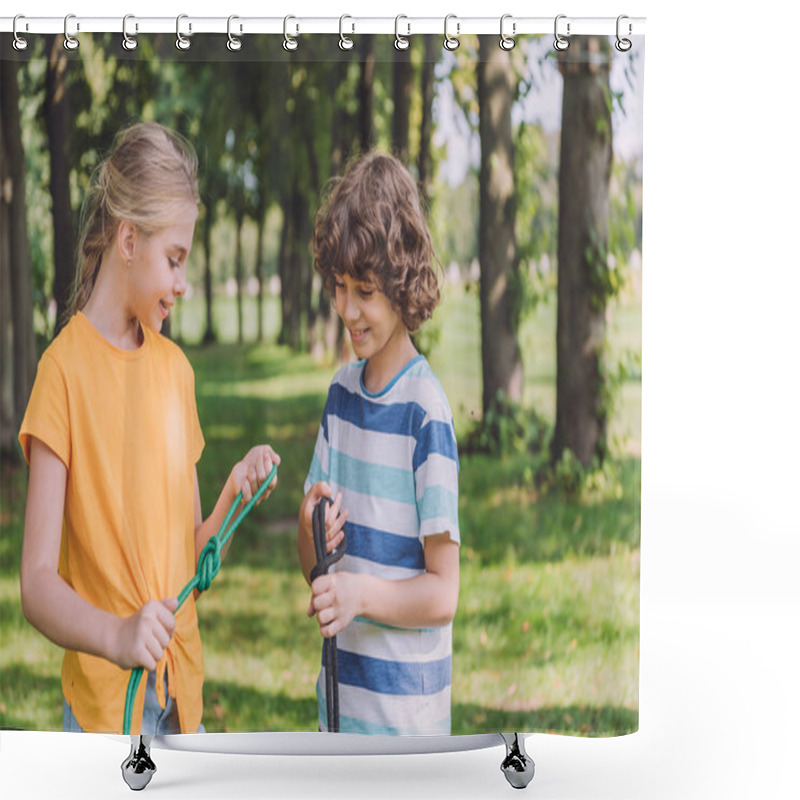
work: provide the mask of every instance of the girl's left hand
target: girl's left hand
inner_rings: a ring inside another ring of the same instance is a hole
[[[338,572],[317,577],[311,585],[312,595],[307,614],[310,618],[316,614],[321,634],[327,639],[338,634],[357,616],[361,613],[360,575],[356,573]]]
[[[252,448],[241,461],[236,464],[231,473],[234,491],[237,495],[241,490],[243,502],[249,502],[255,494],[259,487],[267,478],[273,466],[280,464],[280,456],[268,445],[260,445]],[[277,474],[268,488],[259,499],[258,504],[264,501],[277,487]]]

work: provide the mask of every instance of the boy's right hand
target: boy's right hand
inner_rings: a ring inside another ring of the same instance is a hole
[[[116,631],[111,660],[123,669],[130,669],[141,667],[149,671],[155,670],[157,663],[161,658],[174,632],[175,626],[174,614],[177,609],[177,598],[168,598],[161,601],[149,601],[131,616],[120,619],[120,624]]]
[[[342,541],[344,537],[344,526],[348,516],[347,510],[341,510],[341,493],[332,499],[332,489],[324,481],[313,484],[305,496],[300,509],[300,523],[305,534],[313,541],[313,528],[312,519],[314,509],[323,497],[331,498],[333,502],[326,508],[326,529],[327,551],[332,552]]]

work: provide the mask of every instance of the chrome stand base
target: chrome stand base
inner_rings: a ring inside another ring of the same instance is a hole
[[[150,756],[150,741],[153,736],[137,736],[131,735],[131,750],[129,755],[121,765],[122,775],[127,785],[134,791],[140,791],[147,786],[156,770],[156,766]]]
[[[505,734],[501,734],[505,742],[507,754],[501,765],[501,769],[510,785],[517,789],[524,789],[534,777],[535,765],[533,761],[526,752],[524,746],[524,737],[517,733]]]

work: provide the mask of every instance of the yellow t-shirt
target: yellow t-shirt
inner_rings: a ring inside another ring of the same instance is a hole
[[[193,370],[178,345],[144,327],[144,342],[134,351],[116,349],[80,312],[73,317],[43,354],[18,439],[29,462],[31,437],[41,440],[65,463],[68,472],[58,573],[80,596],[97,607],[120,616],[130,616],[149,600],[176,597],[195,573],[194,508],[195,467],[204,445],[196,408]],[[67,649],[62,666],[62,690],[80,726],[87,731],[121,733],[129,672],[102,658]],[[190,596],[177,612],[175,633],[156,671],[156,688],[163,708],[163,677],[166,668],[169,694],[177,700],[182,732],[196,732],[202,717],[203,659],[194,598]],[[140,733],[145,681],[141,682],[133,712],[131,734]]]

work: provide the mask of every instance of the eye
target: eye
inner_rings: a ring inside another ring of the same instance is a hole
[[[173,269],[176,269],[180,267],[180,262],[178,259],[169,257],[169,261],[170,265]]]
[[[368,284],[367,285],[363,285],[359,288],[359,292],[362,297],[369,297],[373,295],[374,291],[374,287]]]

